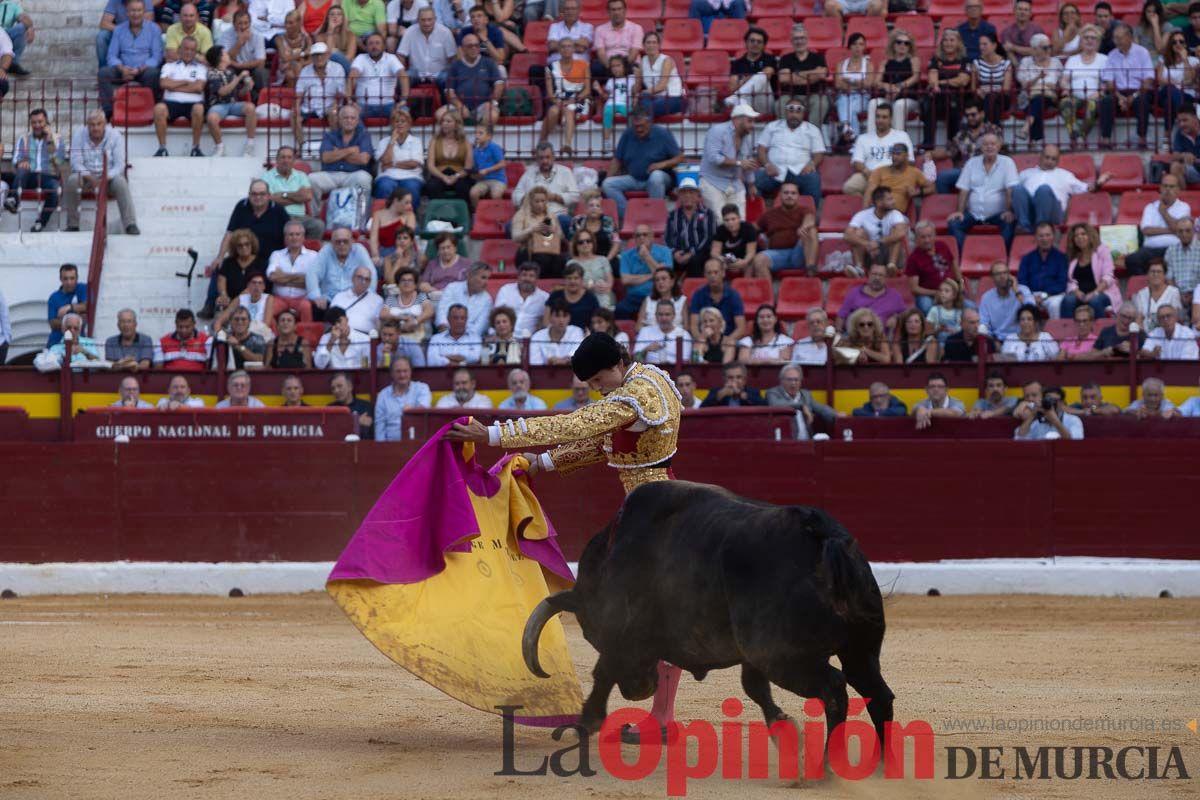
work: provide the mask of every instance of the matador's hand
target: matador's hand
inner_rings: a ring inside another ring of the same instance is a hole
[[[487,445],[489,441],[488,428],[476,420],[472,420],[467,426],[456,422],[450,431],[445,434],[445,438],[454,442],[473,442],[477,444]]]

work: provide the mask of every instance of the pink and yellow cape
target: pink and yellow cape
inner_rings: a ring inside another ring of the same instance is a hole
[[[339,558],[325,588],[365,637],[387,656],[423,680],[473,708],[498,714],[497,706],[521,706],[515,721],[528,725],[557,726],[576,720],[583,697],[558,619],[545,626],[539,654],[551,679],[540,679],[528,671],[521,655],[521,635],[530,612],[547,594],[571,587],[574,579],[557,543],[555,531],[530,487],[524,458],[508,455],[488,471],[477,461],[473,444],[459,447],[444,439],[445,426],[409,461],[376,503]]]

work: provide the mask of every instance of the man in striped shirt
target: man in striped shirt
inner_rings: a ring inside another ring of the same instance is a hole
[[[672,251],[675,273],[685,272],[690,277],[699,277],[703,275],[704,264],[709,256],[716,227],[715,213],[702,205],[698,184],[692,177],[684,177],[677,188],[677,205],[668,215],[664,239],[666,244]]]

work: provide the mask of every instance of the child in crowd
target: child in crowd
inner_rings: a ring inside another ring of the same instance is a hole
[[[597,83],[595,87],[606,99],[603,109],[602,141],[606,151],[613,143],[614,133],[614,118],[616,114],[626,115],[636,91],[636,79],[630,72],[629,62],[625,56],[615,55],[609,58],[609,70],[611,75],[602,90]]]
[[[470,190],[469,197],[472,210],[476,208],[482,199],[501,199],[507,189],[506,160],[503,148],[492,139],[493,131],[491,125],[477,123],[475,131],[475,141],[473,149],[475,172],[474,177],[476,181]]]
[[[947,338],[961,329],[961,323],[964,304],[959,285],[955,280],[947,279],[939,286],[936,303],[927,314],[926,320],[937,337],[940,344],[944,344]]]

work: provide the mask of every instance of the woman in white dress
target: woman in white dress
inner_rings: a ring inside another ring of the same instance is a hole
[[[1167,283],[1167,271],[1164,263],[1153,263],[1146,269],[1147,284],[1134,295],[1133,300],[1138,312],[1138,321],[1147,332],[1157,327],[1157,310],[1164,305],[1170,305],[1181,311],[1183,307],[1181,296],[1178,288]]]
[[[1087,25],[1079,32],[1080,52],[1067,58],[1061,81],[1063,96],[1060,103],[1060,115],[1067,129],[1072,150],[1079,148],[1079,138],[1086,138],[1096,124],[1102,85],[1101,75],[1108,58],[1099,51],[1101,32],[1096,25]],[[1086,111],[1083,121],[1078,120],[1077,111],[1082,108]]]

